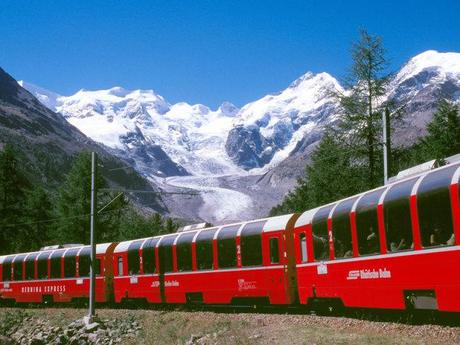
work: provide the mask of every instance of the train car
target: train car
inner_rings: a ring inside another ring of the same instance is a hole
[[[460,218],[459,191],[460,163],[448,165],[377,188],[303,213],[296,222],[294,233],[299,299],[302,304],[324,301],[349,307],[379,308],[400,310],[409,308],[455,312],[460,312],[460,274],[459,270],[460,256]]]
[[[76,247],[63,248],[27,253],[22,253],[0,257],[0,298],[2,302],[36,303],[69,302],[88,298],[89,290],[90,255],[90,246],[74,246]],[[113,297],[113,257],[113,253],[116,243],[97,244],[96,251],[96,302],[109,302]]]
[[[121,242],[114,251],[114,293],[116,302],[127,300],[143,300],[149,303],[184,303],[227,304],[240,302],[282,304],[289,304],[295,301],[297,297],[294,256],[291,254],[294,249],[292,233],[295,221],[299,215],[289,215],[196,230],[187,231],[150,238]]]

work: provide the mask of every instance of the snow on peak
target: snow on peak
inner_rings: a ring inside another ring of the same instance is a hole
[[[395,79],[395,83],[401,83],[410,78],[424,71],[438,71],[440,74],[440,78],[444,78],[451,75],[456,76],[460,76],[460,53],[456,53],[450,52],[442,53],[435,50],[428,50],[414,57],[408,61],[398,73]]]
[[[237,115],[240,109],[233,104],[229,102],[226,101],[222,103],[218,109],[219,112],[226,116],[233,117]]]

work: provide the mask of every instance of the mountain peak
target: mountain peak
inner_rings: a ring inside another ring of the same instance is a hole
[[[222,114],[229,117],[233,117],[237,115],[240,109],[230,102],[226,101],[224,101],[220,106],[218,109]]]

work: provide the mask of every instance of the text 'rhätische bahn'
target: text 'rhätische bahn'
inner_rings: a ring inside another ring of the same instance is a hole
[[[335,303],[348,307],[394,309],[404,310],[409,308],[455,312],[460,312],[460,275],[458,271],[460,259],[460,209],[459,194],[460,162],[454,160],[444,166],[419,172],[410,171],[384,186],[306,212],[213,227],[184,230],[178,233],[118,243],[97,244],[96,301],[118,303],[130,300],[152,303],[182,304],[187,303],[214,304],[228,304],[247,301],[268,303],[274,305],[305,305],[319,301]],[[0,302],[42,303],[47,302],[63,303],[88,299],[89,290],[90,246],[70,246],[63,248],[0,256]]]

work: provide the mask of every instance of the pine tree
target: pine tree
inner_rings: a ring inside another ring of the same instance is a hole
[[[25,205],[26,215],[24,219],[27,223],[21,229],[21,251],[31,251],[36,250],[46,244],[47,244],[50,239],[53,223],[49,221],[53,218],[53,213],[52,204],[49,196],[45,190],[39,186],[37,186],[27,193],[27,197]]]
[[[71,169],[67,176],[65,181],[59,190],[57,204],[57,217],[60,218],[56,228],[55,240],[61,243],[88,243],[90,236],[90,205],[91,183],[91,156],[89,152],[82,152],[77,156]],[[100,174],[97,174],[96,181],[96,186],[98,189],[107,187],[106,182]],[[99,218],[96,225],[98,229],[98,234],[102,236]]]
[[[20,241],[17,234],[21,226],[16,225],[24,222],[24,216],[25,212],[24,208],[26,191],[29,187],[29,183],[20,168],[16,153],[10,145],[6,145],[0,155],[0,244],[0,253],[6,253],[16,251],[20,245]]]
[[[352,46],[352,55],[353,63],[346,87],[349,92],[343,95],[338,95],[343,113],[341,129],[348,134],[349,144],[353,146],[358,154],[365,158],[364,165],[368,172],[368,188],[374,187],[380,182],[381,170],[379,165],[381,154],[379,149],[381,134],[381,123],[382,113],[388,105],[383,102],[383,98],[389,77],[385,72],[387,64],[381,38],[369,35],[366,31],[361,31],[359,41]]]
[[[425,152],[427,160],[432,159],[442,159],[446,157],[460,153],[460,115],[458,105],[445,99],[440,101],[436,112],[434,113],[432,121],[427,126],[428,135],[420,140]]]

